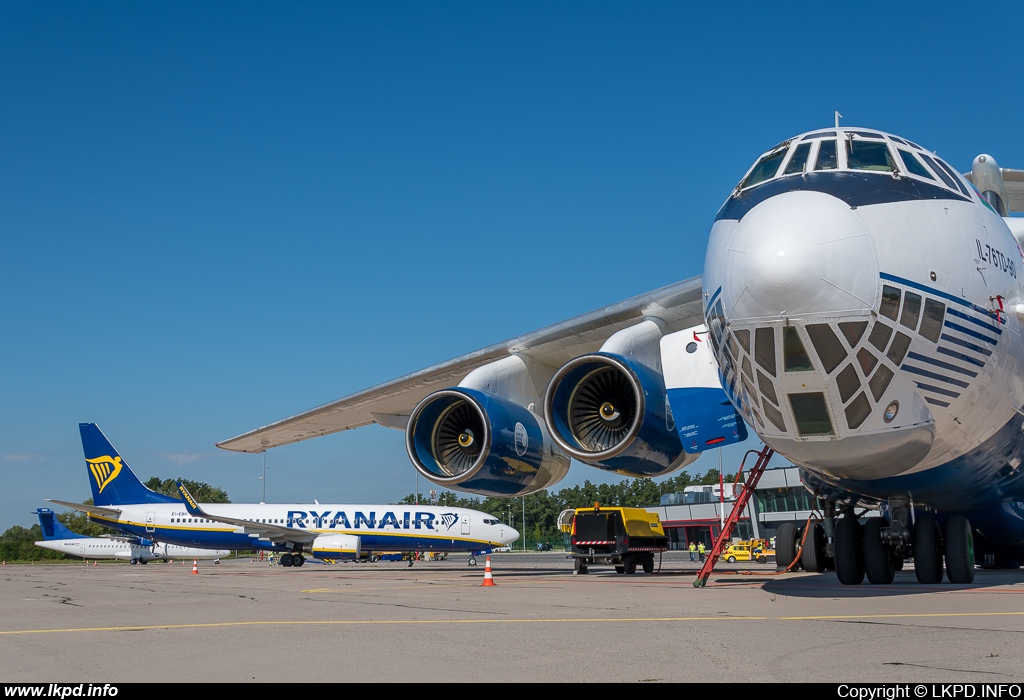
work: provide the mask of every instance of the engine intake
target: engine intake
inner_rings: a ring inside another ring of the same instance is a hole
[[[569,467],[569,457],[552,448],[544,424],[529,410],[513,402],[477,389],[458,387],[437,392],[424,398],[412,412],[406,434],[407,452],[416,469],[433,483],[483,495],[509,497],[532,493],[553,485],[564,477]]]
[[[694,459],[685,453],[673,420],[662,375],[641,362],[609,353],[600,352],[581,356],[569,362],[556,372],[548,386],[544,401],[544,415],[553,440],[569,455],[587,464],[631,477],[650,477],[659,476],[681,468]]]

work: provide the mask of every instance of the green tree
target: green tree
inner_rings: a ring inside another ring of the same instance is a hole
[[[144,483],[146,487],[159,493],[181,500],[177,487],[177,482],[181,482],[197,501],[201,503],[231,503],[227,493],[219,487],[213,487],[206,483],[181,478],[175,479],[161,479],[157,477],[153,477]]]

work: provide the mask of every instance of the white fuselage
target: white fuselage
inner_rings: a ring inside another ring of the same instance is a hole
[[[215,550],[181,546],[158,542],[149,546],[103,538],[70,538],[38,541],[34,543],[40,547],[87,559],[122,559],[128,561],[143,561],[185,559],[213,559],[229,556],[230,550]]]

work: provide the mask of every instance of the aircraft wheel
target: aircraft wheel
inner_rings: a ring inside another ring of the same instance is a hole
[[[946,573],[951,583],[972,583],[975,575],[973,537],[971,527],[967,518],[961,515],[953,515],[948,518],[945,527],[945,553]]]
[[[881,532],[883,528],[888,527],[889,523],[885,518],[869,518],[863,529],[863,557],[865,572],[870,583],[878,585],[885,585],[893,582],[895,574],[894,554],[891,547],[882,539]]]
[[[784,523],[777,528],[776,537],[776,560],[778,568],[782,569],[786,569],[797,559],[798,532],[797,527],[792,523]]]
[[[477,561],[475,557],[470,557],[468,561],[468,565],[471,566],[475,566],[477,565]]]
[[[142,559],[140,557],[139,562],[142,565],[144,565],[148,563],[148,560]]]
[[[380,557],[377,555],[373,555],[369,558],[372,563],[376,563],[380,561]]]
[[[856,518],[845,516],[836,520],[835,527],[834,543],[836,572],[838,580],[845,585],[858,585],[863,581],[865,573],[863,558],[863,548],[860,525]]]
[[[913,532],[913,551],[915,572],[918,582],[925,584],[940,584],[943,578],[942,547],[940,529],[936,520],[932,515],[924,514],[917,518]]]
[[[131,566],[132,565],[136,565],[137,564],[139,560],[137,558],[132,558],[130,561]]]
[[[624,561],[625,574],[632,575],[636,573],[637,563],[636,558],[632,556],[628,556]]]
[[[294,561],[293,555],[290,553],[286,553],[281,556],[279,562],[282,567],[290,567],[293,565]]]
[[[825,537],[824,528],[818,523],[812,523],[803,544],[800,556],[800,564],[805,571],[819,573],[825,571]]]
[[[297,567],[301,567],[305,562],[304,556],[300,554],[294,555],[293,566]]]
[[[642,564],[642,568],[645,574],[654,574],[654,554],[649,554],[644,556],[641,563]]]

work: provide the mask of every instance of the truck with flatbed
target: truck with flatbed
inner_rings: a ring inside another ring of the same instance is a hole
[[[614,566],[616,573],[634,574],[638,566],[646,573],[654,573],[654,554],[668,550],[668,539],[657,514],[641,508],[615,507],[603,507],[596,503],[593,508],[576,508],[571,527],[570,542],[575,574],[587,574],[590,566],[600,564]]]

